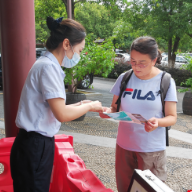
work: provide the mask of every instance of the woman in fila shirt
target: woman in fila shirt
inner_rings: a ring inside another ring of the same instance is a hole
[[[28,75],[22,91],[16,119],[16,124],[19,129],[19,132],[12,147],[10,160],[11,168],[11,173],[13,180],[14,192],[48,192],[53,163],[54,153],[54,135],[58,132],[62,122],[74,120],[89,111],[101,112],[102,108],[101,103],[97,101],[92,102],[87,100],[71,105],[65,105],[66,96],[65,91],[65,87],[63,82],[65,74],[61,68],[61,66],[68,68],[75,66],[80,61],[80,53],[83,49],[85,45],[85,29],[81,24],[71,19],[62,20],[62,18],[55,20],[51,17],[47,17],[47,23],[48,27],[51,31],[51,34],[46,43],[48,51],[34,63]]]
[[[134,40],[130,49],[131,62],[133,73],[128,83],[126,88],[134,91],[127,94],[122,94],[120,110],[136,114],[140,114],[149,121],[144,125],[122,122],[119,123],[116,148],[116,177],[117,187],[119,192],[127,192],[134,169],[139,169],[143,170],[150,169],[157,177],[163,181],[165,181],[167,177],[166,170],[166,155],[165,151],[166,147],[165,134],[165,127],[170,126],[176,123],[177,116],[176,111],[176,106],[177,100],[175,82],[171,77],[170,85],[165,100],[165,118],[163,114],[161,98],[159,93],[161,78],[163,72],[154,65],[161,63],[161,55],[158,49],[158,46],[155,40],[151,37],[141,37]],[[122,73],[119,77],[112,88],[110,93],[114,94],[113,100],[110,108],[104,107],[105,112],[116,112],[117,108],[116,102],[120,93],[120,87],[122,79],[125,73]],[[99,113],[102,118],[108,118],[103,113]]]

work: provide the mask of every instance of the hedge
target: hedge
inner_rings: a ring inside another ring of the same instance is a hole
[[[192,73],[189,71],[182,69],[171,68],[163,67],[160,65],[157,66],[157,67],[162,70],[167,72],[171,74],[172,77],[175,81],[177,86],[181,86],[181,83],[187,81],[185,80],[192,77]],[[110,78],[117,79],[120,74],[132,68],[131,67],[130,65],[120,64],[116,64],[111,72],[108,76],[108,78]],[[184,86],[183,84],[182,86]]]

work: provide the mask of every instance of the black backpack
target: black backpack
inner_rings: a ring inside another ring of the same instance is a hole
[[[164,107],[165,103],[164,100],[166,96],[170,83],[171,75],[168,73],[164,71],[163,72],[161,80],[160,89],[158,93],[159,94],[161,94],[161,98],[163,109],[163,113],[165,117]],[[128,82],[133,72],[133,71],[131,68],[130,70],[126,72],[121,82],[120,91],[119,97],[116,102],[117,106],[117,112],[119,112],[121,101],[121,99],[122,95],[126,88]],[[170,126],[168,127],[166,127],[166,146],[169,146],[169,141],[168,130],[172,127]]]

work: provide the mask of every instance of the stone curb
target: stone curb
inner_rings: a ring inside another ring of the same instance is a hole
[[[62,131],[59,131],[58,134],[64,134],[73,136],[74,142],[85,144],[89,144],[97,146],[113,148],[117,147],[116,146],[116,139],[113,138],[103,137],[89,135],[78,133]],[[177,147],[170,146],[166,148],[166,155],[170,157],[175,157],[185,159],[192,159],[192,149],[188,149]]]
[[[88,97],[97,97],[100,96],[98,97],[102,96],[102,94],[98,92],[91,91],[87,90],[89,91],[81,89],[77,89],[78,92],[80,93],[84,93],[88,99]],[[67,92],[67,91],[66,90],[66,92]]]
[[[81,92],[86,92],[84,94],[89,97],[90,95],[90,97],[97,96],[102,96],[102,94],[98,92],[94,92],[81,89],[76,89]]]
[[[192,134],[187,133],[173,129],[170,129],[169,132],[169,137],[171,137],[178,140],[192,144]]]

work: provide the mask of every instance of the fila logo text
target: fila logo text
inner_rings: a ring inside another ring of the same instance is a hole
[[[142,96],[141,95],[142,90],[140,90],[134,89],[136,90],[129,88],[127,88],[124,93],[123,95],[123,99],[126,95],[132,95],[132,99],[145,100],[149,100],[154,101],[155,99],[155,97],[152,91],[149,91],[146,95]]]

